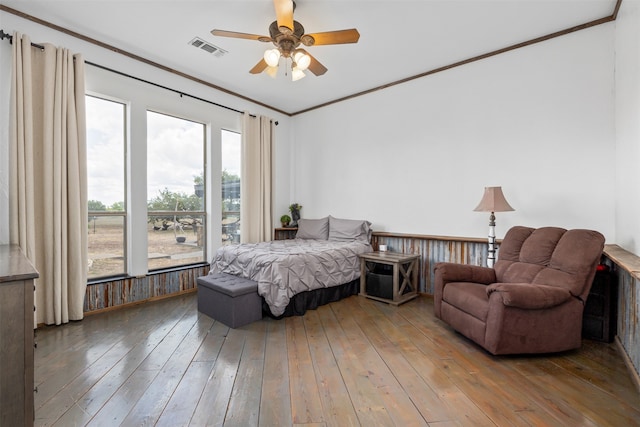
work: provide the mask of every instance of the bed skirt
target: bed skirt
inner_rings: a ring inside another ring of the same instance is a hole
[[[263,315],[276,319],[280,319],[284,317],[297,316],[303,316],[308,309],[314,310],[318,307],[359,293],[360,287],[360,280],[359,278],[347,283],[337,286],[326,288],[322,288],[297,294],[292,297],[283,314],[279,316],[274,316],[271,312],[269,307],[263,297],[262,301]]]

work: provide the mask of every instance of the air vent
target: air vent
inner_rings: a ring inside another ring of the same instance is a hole
[[[195,47],[203,50],[217,57],[221,57],[228,52],[221,48],[211,44],[197,37],[196,37],[190,41],[189,44]]]

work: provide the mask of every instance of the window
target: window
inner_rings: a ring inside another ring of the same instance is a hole
[[[88,212],[88,279],[121,275],[126,273],[126,248],[125,163],[125,136],[126,110],[124,104],[92,96],[86,96],[87,146]]]
[[[191,264],[205,261],[205,252],[204,169],[205,125],[191,121],[155,112],[147,111],[147,194],[148,216],[148,269],[153,270]]]
[[[222,185],[222,244],[240,243],[240,232],[239,228],[240,214],[240,206],[241,146],[241,134],[225,130],[221,130],[221,139]]]

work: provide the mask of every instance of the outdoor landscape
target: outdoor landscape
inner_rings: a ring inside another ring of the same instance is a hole
[[[205,261],[202,242],[204,233],[204,227],[199,225],[193,226],[186,225],[192,218],[178,218],[179,222],[183,220],[185,224],[174,227],[172,223],[164,230],[161,221],[149,222],[147,230],[148,240],[148,269],[153,270]],[[102,216],[89,221],[88,243],[89,251],[89,265],[88,278],[94,278],[121,275],[125,273],[124,256],[124,216]],[[185,239],[184,242],[178,242],[176,237]]]
[[[148,271],[208,261],[204,252],[206,229],[204,209],[204,186],[202,176],[195,176],[194,181],[194,193],[189,195],[181,192],[172,192],[165,188],[147,203]],[[107,206],[99,201],[89,200],[88,240],[88,276],[89,280],[105,277],[124,275],[126,271],[125,260],[125,218],[124,203],[120,202]],[[239,242],[240,177],[224,171],[222,187],[223,204],[222,223],[222,245]]]

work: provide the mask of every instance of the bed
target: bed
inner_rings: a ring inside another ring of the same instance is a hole
[[[340,219],[329,216],[321,219],[300,219],[296,239],[230,245],[221,247],[214,256],[211,265],[211,273],[221,272],[250,279],[258,283],[258,293],[263,299],[267,314],[276,317],[303,314],[308,309],[358,293],[359,289],[360,263],[358,255],[372,251],[370,243],[371,233],[370,222],[363,220]]]

